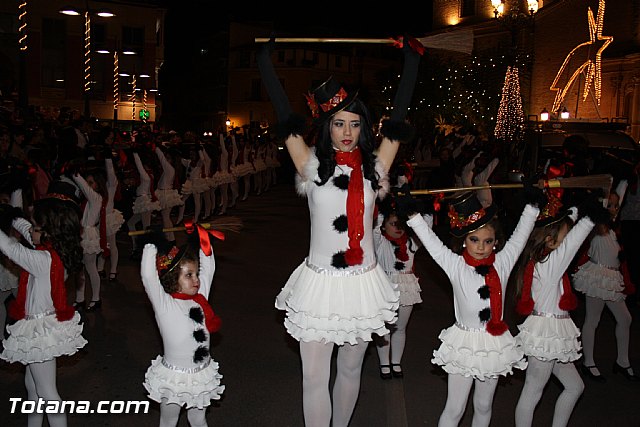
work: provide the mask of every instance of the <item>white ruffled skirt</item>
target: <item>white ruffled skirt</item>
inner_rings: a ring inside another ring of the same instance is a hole
[[[179,206],[184,204],[179,192],[175,189],[157,189],[155,192],[156,195],[160,204],[161,209],[165,209],[174,207]]]
[[[484,330],[478,329],[464,330],[455,324],[441,331],[439,338],[442,343],[438,349],[434,350],[431,362],[441,366],[448,374],[455,374],[482,380],[512,374],[514,368],[526,370],[527,364],[522,348],[517,345],[515,339],[508,330],[500,336],[493,336]]]
[[[207,366],[197,372],[185,372],[165,366],[162,356],[158,356],[152,362],[145,375],[145,380],[143,384],[149,394],[149,398],[160,403],[164,399],[169,403],[174,403],[187,408],[196,407],[200,409],[210,406],[210,400],[219,400],[225,388],[220,382],[222,375],[218,374],[219,365],[212,358]]]
[[[106,234],[109,236],[116,234],[118,232],[125,221],[122,212],[114,208],[113,211],[106,214]]]
[[[624,282],[623,277],[620,271],[611,269],[589,261],[581,265],[576,273],[573,274],[573,282],[574,288],[588,296],[601,299],[607,301],[618,301],[623,300],[627,297],[623,294],[624,286]]]
[[[297,340],[307,342],[313,341],[334,343],[340,345],[347,343],[356,345],[358,338],[370,342],[372,333],[382,336],[390,333],[384,323],[396,323],[399,303],[399,291],[396,285],[391,283],[382,268],[378,265],[361,274],[351,275],[332,275],[330,271],[320,272],[310,268],[304,260],[293,272],[276,298],[275,307],[286,311],[285,326],[289,334]]]
[[[581,345],[578,339],[580,335],[580,331],[576,326],[571,318],[565,318],[561,319],[534,315],[530,315],[522,324],[518,325],[519,333],[515,338],[518,345],[522,347],[525,355],[534,357],[543,361],[551,361],[555,360],[564,363],[572,362],[580,358]]]
[[[213,177],[216,182],[216,186],[232,183],[236,181],[236,178],[232,173],[228,172],[216,172]]]
[[[159,200],[153,201],[150,195],[140,195],[142,196],[137,196],[135,200],[133,205],[132,210],[134,214],[156,211],[161,210]]]
[[[100,246],[100,237],[98,227],[94,226],[88,227],[83,227],[81,244],[84,254],[97,254],[103,251]]]
[[[265,161],[261,159],[257,160],[256,160],[254,164],[256,173],[257,172],[260,172],[265,170],[267,169],[267,165]]]
[[[232,167],[232,173],[236,178],[251,174],[255,172],[254,169],[253,165],[250,163],[243,163],[239,165],[238,166]]]
[[[390,273],[389,277],[392,283],[396,284],[399,288],[400,292],[400,306],[411,306],[422,302],[421,295],[421,288],[419,285],[419,281],[418,277],[411,273],[402,274],[398,273]]]
[[[55,313],[48,314],[41,317],[30,319],[21,319],[14,324],[6,326],[10,336],[3,341],[4,349],[0,356],[4,360],[10,362],[18,362],[24,364],[37,363],[47,361],[63,355],[72,355],[87,344],[87,340],[82,335],[83,326],[80,322],[80,315],[76,312],[70,320],[60,322],[56,317]]]
[[[19,278],[17,272],[12,271],[8,269],[2,264],[0,262],[0,291],[10,291],[18,288]]]

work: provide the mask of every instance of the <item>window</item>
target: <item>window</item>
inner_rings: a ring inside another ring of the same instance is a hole
[[[473,16],[475,15],[476,5],[476,1],[474,0],[461,0],[461,7],[460,16],[463,17]]]
[[[100,50],[104,50],[107,48],[106,37],[106,24],[97,24],[91,23],[91,43],[92,51],[95,52]]]
[[[122,46],[123,50],[130,50],[134,51],[137,55],[143,55],[145,38],[144,40],[144,27],[132,27],[122,26]]]
[[[42,56],[41,83],[43,87],[54,87],[61,88],[65,87],[66,70],[65,66],[66,60],[65,54],[66,50],[65,39],[66,30],[65,21],[62,19],[56,19],[44,18],[42,26]]]

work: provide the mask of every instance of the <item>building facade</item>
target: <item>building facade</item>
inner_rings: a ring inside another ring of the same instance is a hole
[[[12,98],[18,103],[24,102],[40,113],[54,115],[62,106],[104,121],[117,120],[121,127],[144,121],[152,123],[160,116],[160,102],[158,98],[158,74],[164,58],[164,9],[156,6],[151,2],[110,2],[71,0],[64,3],[68,14],[62,14],[62,2],[27,1],[0,1],[0,88],[5,99]]]

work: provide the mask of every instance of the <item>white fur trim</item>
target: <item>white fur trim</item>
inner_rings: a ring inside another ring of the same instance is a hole
[[[296,186],[296,190],[299,195],[306,197],[307,195],[308,185],[314,184],[312,183],[317,174],[318,169],[319,165],[319,160],[315,154],[315,150],[313,147],[310,151],[310,156],[307,162],[303,167],[303,175],[297,173],[295,177]]]
[[[380,185],[380,189],[378,191],[378,198],[381,200],[385,198],[389,191],[390,186],[388,176],[389,175],[385,172],[383,163],[376,157],[375,165],[375,169],[380,177],[378,183]]]

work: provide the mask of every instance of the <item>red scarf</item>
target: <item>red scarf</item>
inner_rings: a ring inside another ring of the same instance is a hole
[[[155,188],[154,177],[153,173],[149,172],[147,172],[149,176],[150,180],[150,187],[149,185],[150,190],[151,200],[154,202],[158,200],[156,195],[155,192]]]
[[[206,298],[202,294],[198,293],[193,296],[178,292],[175,292],[170,294],[173,298],[183,300],[192,300],[199,304],[203,311],[205,318],[205,323],[207,330],[211,333],[215,332],[219,330],[221,325],[221,319],[214,312]]]
[[[516,311],[522,315],[527,315],[531,314],[534,308],[534,301],[532,297],[531,290],[533,276],[535,263],[534,260],[530,260],[527,264],[524,271],[522,293],[516,305]],[[574,310],[577,306],[577,299],[572,290],[568,274],[567,274],[566,270],[562,277],[563,285],[563,293],[558,303],[559,308],[565,311],[569,311]]]
[[[50,270],[51,292],[51,296],[56,313],[56,318],[60,321],[65,321],[69,320],[74,316],[75,310],[72,306],[67,305],[67,298],[64,280],[64,266],[58,254],[48,242],[47,244],[37,245],[35,250],[46,250],[50,253],[52,262]],[[11,303],[8,310],[10,317],[16,320],[22,320],[25,316],[25,306],[27,298],[27,284],[30,273],[23,269],[20,273],[18,291],[16,299]]]
[[[407,233],[403,233],[399,238],[394,238],[389,235],[385,232],[383,232],[383,236],[397,247],[395,254],[398,260],[405,262],[409,260],[409,257],[407,251],[407,247],[408,237]]]
[[[99,229],[100,241],[100,246],[102,250],[102,255],[105,257],[109,257],[110,253],[110,250],[107,243],[106,232],[106,211],[107,197],[102,197],[101,207],[100,212]]]
[[[501,282],[497,272],[493,265],[495,261],[495,253],[492,252],[486,259],[475,259],[465,250],[463,253],[463,257],[466,263],[473,267],[484,266],[488,266],[488,272],[485,276],[485,282],[489,289],[491,317],[486,326],[487,332],[495,336],[499,336],[508,330],[508,327],[502,319],[502,293]]]
[[[345,261],[349,266],[357,265],[362,263],[364,254],[362,249],[360,243],[364,235],[364,229],[363,218],[365,209],[364,204],[363,178],[362,167],[362,159],[359,147],[350,152],[336,151],[335,156],[337,165],[345,165],[351,168],[348,190],[346,209],[348,225],[349,247],[345,254]]]

